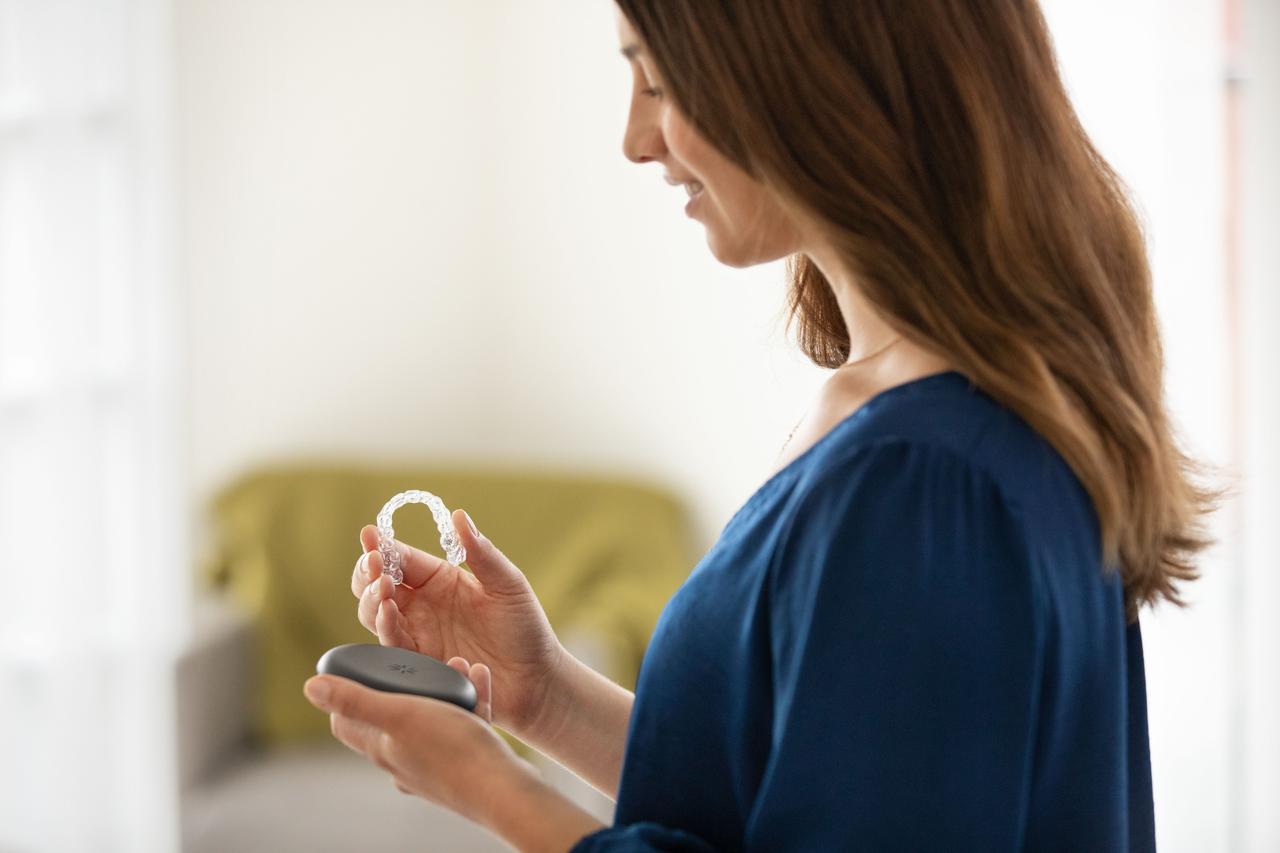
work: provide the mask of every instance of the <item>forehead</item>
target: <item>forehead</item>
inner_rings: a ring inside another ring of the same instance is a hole
[[[621,51],[628,60],[635,60],[643,51],[639,37],[634,31],[629,20],[615,3],[614,8],[618,37]]]

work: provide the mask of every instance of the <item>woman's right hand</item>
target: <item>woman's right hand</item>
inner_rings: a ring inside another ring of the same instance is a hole
[[[367,525],[359,531],[363,553],[353,569],[351,588],[358,601],[358,621],[377,636],[380,644],[405,648],[447,662],[458,656],[473,664],[484,662],[492,675],[492,722],[519,736],[537,723],[546,706],[566,655],[525,575],[486,537],[473,535],[466,514],[458,508],[451,518],[466,551],[469,572],[433,555],[399,542],[404,582],[397,586],[384,579],[376,525]]]

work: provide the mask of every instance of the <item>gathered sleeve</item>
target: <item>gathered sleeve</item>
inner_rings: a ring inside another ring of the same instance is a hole
[[[809,476],[800,485],[779,531],[767,579],[773,695],[770,753],[742,834],[744,850],[809,851],[908,849],[1020,850],[1028,812],[1044,632],[1044,609],[1022,520],[990,475],[962,456],[945,448],[898,439],[882,439]],[[707,851],[713,848],[686,833],[647,822],[602,829],[581,840],[571,851]],[[697,755],[691,755],[689,773],[696,773]]]
[[[621,826],[607,827],[596,831],[581,839],[572,847],[570,853],[618,853],[622,851],[632,851],[636,853],[647,853],[659,851],[663,853],[720,853],[713,846],[693,834],[648,821],[644,821]]]

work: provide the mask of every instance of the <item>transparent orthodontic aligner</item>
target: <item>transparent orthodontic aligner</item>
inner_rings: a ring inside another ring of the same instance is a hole
[[[460,565],[466,560],[466,552],[453,525],[450,512],[439,497],[421,490],[409,490],[393,496],[378,513],[376,524],[379,534],[379,550],[383,561],[384,571],[396,586],[403,582],[403,573],[401,565],[401,552],[396,546],[392,524],[392,516],[396,510],[408,503],[425,503],[431,511],[440,534],[440,543],[448,561],[455,565]]]

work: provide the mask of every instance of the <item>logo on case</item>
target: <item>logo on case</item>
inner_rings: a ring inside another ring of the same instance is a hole
[[[412,674],[416,673],[416,668],[407,664],[389,664],[388,669],[404,674]]]

